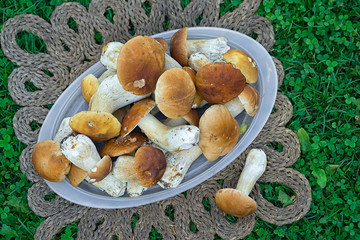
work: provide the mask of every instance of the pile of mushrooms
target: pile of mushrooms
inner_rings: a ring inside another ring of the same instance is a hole
[[[251,116],[255,115],[259,107],[259,94],[251,84],[257,82],[257,67],[255,61],[244,52],[237,49],[230,49],[225,38],[198,40],[187,40],[187,27],[173,34],[169,45],[163,38],[154,39],[148,36],[136,36],[125,43],[111,42],[104,46],[100,60],[107,70],[100,76],[88,75],[81,81],[81,89],[84,100],[88,103],[89,108],[63,120],[54,139],[37,143],[32,154],[32,160],[35,168],[42,177],[49,181],[63,181],[67,175],[70,182],[75,188],[84,180],[114,197],[123,196],[126,191],[128,196],[135,197],[140,195],[149,188],[158,185],[164,188],[174,188],[180,184],[191,164],[202,154],[211,162],[230,152],[237,143],[240,136],[239,124],[234,118],[244,110]],[[161,122],[157,117],[158,112],[167,118]],[[198,109],[205,106],[205,111],[200,117]],[[170,56],[165,54],[170,44]]]

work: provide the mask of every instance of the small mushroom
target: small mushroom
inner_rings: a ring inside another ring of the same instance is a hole
[[[89,137],[94,141],[104,141],[119,136],[121,127],[121,123],[111,114],[106,112],[83,111],[76,114],[70,118],[69,125],[75,132],[83,134]]]
[[[224,37],[220,37],[215,39],[195,40],[187,40],[187,27],[185,27],[176,32],[172,37],[170,43],[170,52],[172,57],[176,60],[183,66],[188,65],[188,57],[192,54],[198,52],[204,53],[210,61],[214,61],[221,58],[222,54],[229,50],[231,48],[227,44],[227,39]]]
[[[121,131],[120,136],[125,136],[133,130],[137,125],[151,141],[167,151],[178,151],[189,148],[197,144],[198,142],[200,131],[196,126],[189,125],[185,125],[174,127],[169,127],[159,121],[159,120],[149,113],[155,105],[155,101],[149,98],[136,102],[128,112],[124,118],[122,123],[122,127]]]
[[[258,77],[258,72],[256,62],[246,53],[238,49],[231,49],[224,53],[223,56],[223,60],[236,66],[242,73],[245,77],[247,83],[254,83],[257,81]]]
[[[157,105],[159,109],[166,117],[171,118],[177,118],[185,116],[191,109],[195,96],[196,91],[195,86],[189,74],[184,70],[180,68],[171,68],[173,69],[166,70],[159,78],[156,85],[155,94],[155,100]]]
[[[229,63],[218,62],[214,62],[208,64],[204,66],[197,72],[196,77],[196,81],[195,85],[200,95],[208,102],[214,104],[221,104],[225,103],[229,101],[240,94],[243,90],[245,86],[246,81],[244,76],[239,69],[233,67],[233,65]]]
[[[222,105],[213,105],[207,109],[201,117],[199,123],[200,135],[199,146],[206,158],[210,161],[214,161],[219,157],[224,155],[231,151],[236,144],[240,135],[238,122],[232,117],[229,111],[226,106]]]
[[[160,150],[148,144],[141,147],[136,151],[135,156],[134,169],[136,173],[136,177],[140,182],[141,185],[148,188],[154,186],[160,179],[163,175],[166,168],[166,161],[164,153]]]
[[[153,38],[162,45],[165,51],[168,49],[168,45],[167,41],[163,38]]]
[[[140,181],[136,178],[136,173],[134,167],[135,160],[134,156],[130,156],[122,155],[117,158],[114,165],[112,172],[115,177],[120,181],[128,183],[127,184],[127,193],[130,197],[134,197],[142,195],[142,194],[147,188],[141,185]]]
[[[149,36],[137,36],[127,41],[121,49],[117,63],[117,75],[120,83],[125,90],[137,95],[145,95],[151,93],[155,90],[156,83],[159,77],[165,70],[165,50],[161,44]]]
[[[92,186],[93,185],[103,191],[104,191],[110,195],[110,196],[117,197],[124,195],[126,188],[126,182],[122,182],[115,178],[111,171],[103,180],[96,182],[92,182]],[[86,179],[89,183],[91,179],[88,177]]]
[[[89,111],[98,111],[112,113],[119,109],[149,96],[151,94],[141,95],[136,95],[128,91],[124,90],[120,83],[116,75],[112,75],[102,81],[98,88],[98,89],[92,97],[89,103]]]
[[[34,148],[32,154],[32,161],[35,169],[39,174],[43,178],[49,181],[54,182],[59,182],[65,179],[70,170],[71,163],[61,151],[59,143],[55,141],[51,140],[45,140],[37,143]]]
[[[88,171],[88,175],[90,179],[90,183],[93,182],[97,182],[103,180],[110,172],[112,168],[112,161],[110,156],[106,155],[99,161],[95,164],[95,166]]]
[[[244,217],[249,215],[255,212],[257,207],[256,203],[253,199],[248,196],[257,181],[265,171],[267,162],[266,158],[266,154],[260,149],[252,149],[249,153],[246,160],[245,165],[243,169],[235,189],[229,188],[221,189],[216,192],[215,196],[215,200],[217,205],[221,210],[230,215],[238,217]]]
[[[81,85],[81,89],[82,95],[85,101],[88,103],[90,102],[92,96],[94,95],[98,88],[100,84],[100,82],[93,74],[89,74],[82,80]]]
[[[143,133],[135,132],[130,132],[127,136],[123,137],[119,137],[111,139],[104,144],[100,151],[100,156],[103,156],[108,155],[112,157],[121,156],[119,155],[127,154],[134,151],[144,143],[146,142],[147,138]]]

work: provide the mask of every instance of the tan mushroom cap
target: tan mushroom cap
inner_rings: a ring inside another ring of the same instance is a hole
[[[170,41],[170,55],[183,66],[189,65],[188,64],[188,58],[186,42],[187,38],[187,27],[185,27],[174,33]]]
[[[41,141],[36,144],[33,150],[32,155],[32,161],[35,169],[39,174],[40,176],[49,181],[54,182],[59,182],[65,179],[66,175],[70,172],[71,162],[62,154],[59,143],[55,141],[51,140],[44,140],[46,141]]]
[[[224,155],[231,151],[236,144],[240,135],[238,122],[232,117],[229,111],[226,106],[222,105],[211,105],[203,114],[200,119],[199,125],[200,133],[199,147],[200,147],[205,157],[210,161],[214,161],[219,157]]]
[[[109,140],[105,144],[101,149],[99,153],[101,157],[107,155],[114,157],[133,152],[145,142],[146,142],[147,138],[145,134],[137,132],[130,132],[127,136],[123,137],[114,138]]]
[[[160,43],[163,47],[165,51],[168,49],[168,45],[167,41],[163,38],[153,38]]]
[[[110,172],[112,168],[112,161],[110,156],[106,155],[101,160],[97,162],[93,168],[88,171],[88,175],[90,179],[89,181],[90,183],[97,182],[98,182],[104,179]]]
[[[238,49],[231,49],[224,53],[223,56],[223,60],[229,63],[231,63],[241,70],[242,74],[246,77],[246,82],[251,83],[255,83],[257,80],[258,76],[258,72],[256,63],[249,55],[242,51]]]
[[[124,89],[131,92],[136,95],[145,95],[154,91],[155,89],[156,83],[159,77],[165,70],[165,51],[162,45],[154,39],[148,36],[138,36],[131,39],[124,44],[120,52],[117,63],[117,74],[119,81]]]
[[[232,64],[228,63],[218,62],[214,62],[208,64],[204,66],[197,72],[196,77],[196,87],[198,90],[200,95],[208,102],[214,104],[221,104],[225,103],[229,101],[240,94],[243,90],[245,86],[246,82],[244,76],[239,69],[235,68]]]
[[[215,200],[217,205],[221,210],[230,215],[237,217],[244,217],[249,215],[255,212],[257,207],[257,205],[255,201],[248,196],[235,189],[227,188],[223,189],[221,189],[216,192],[215,196]]]
[[[89,103],[92,96],[94,95],[98,88],[100,84],[100,82],[93,74],[89,74],[82,80],[81,85],[81,89],[82,95],[84,99],[87,103]]]
[[[190,67],[186,66],[185,65],[182,69],[186,71],[190,76],[194,84],[195,84],[196,80],[196,71]],[[199,94],[197,90],[196,91],[195,97],[193,103],[193,108],[197,108],[201,103],[203,99],[200,94]]]
[[[259,108],[260,101],[260,97],[258,92],[254,87],[247,83],[244,89],[238,97],[243,105],[245,110],[250,116],[254,116],[257,112]]]
[[[69,175],[68,173],[68,178],[71,185],[75,187],[79,185],[88,175],[88,171],[86,171],[80,168],[73,164],[72,163],[70,170]]]
[[[147,187],[152,187],[160,180],[164,173],[166,168],[166,161],[164,153],[160,150],[148,144],[141,147],[136,151],[135,155],[135,159],[134,168],[136,173],[136,177],[140,182],[142,186]]]
[[[120,136],[123,137],[130,133],[138,124],[144,116],[150,112],[156,105],[155,101],[154,100],[150,98],[146,98],[134,104],[127,113],[123,119],[122,124],[121,133],[120,131]]]
[[[199,126],[199,122],[200,118],[199,114],[196,109],[192,109],[184,116],[182,117],[191,125],[193,125],[198,127]]]
[[[69,126],[76,132],[83,134],[90,138],[94,141],[105,141],[115,137],[119,136],[121,127],[121,124],[111,113],[95,111],[83,111],[76,114],[70,118]]]
[[[195,86],[191,78],[188,73],[184,70],[179,68],[173,68],[166,71],[160,76],[156,85],[155,96],[155,100],[157,104],[159,109],[166,117],[171,118],[177,118],[181,117],[185,115],[191,110],[193,102],[195,97],[196,91]]]

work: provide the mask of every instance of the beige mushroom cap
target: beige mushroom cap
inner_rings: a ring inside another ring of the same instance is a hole
[[[125,43],[120,52],[117,63],[117,76],[123,88],[127,91],[129,91],[136,95],[147,95],[155,90],[156,83],[159,77],[165,70],[165,51],[162,45],[153,38],[146,36],[138,36],[131,39]]]
[[[164,173],[166,168],[166,160],[163,151],[148,144],[143,146],[136,151],[135,155],[135,159],[134,168],[136,173],[136,177],[140,182],[142,186],[147,187],[152,187],[160,180]]]
[[[95,166],[88,171],[88,175],[90,179],[89,181],[90,183],[97,182],[98,182],[104,179],[110,172],[112,168],[112,161],[110,156],[106,155],[99,161],[95,164]]]
[[[204,66],[197,72],[196,77],[196,87],[200,95],[208,102],[214,104],[221,104],[225,103],[229,101],[240,94],[243,90],[245,86],[246,82],[244,76],[239,69],[235,68],[232,64],[228,63],[218,62],[213,62]]]
[[[187,39],[187,27],[184,27],[175,33],[172,37],[170,43],[170,55],[183,66],[189,65],[188,64],[188,58],[186,41]]]
[[[254,87],[249,84],[246,84],[244,88],[244,89],[239,96],[238,96],[247,113],[251,116],[254,116],[257,112],[259,108],[260,101],[260,97],[258,92]]]
[[[75,132],[83,134],[90,138],[94,141],[104,141],[119,136],[121,127],[121,124],[111,113],[95,111],[83,111],[74,115],[70,119],[69,125]]]
[[[33,150],[32,155],[32,161],[35,169],[39,174],[40,176],[49,181],[54,182],[59,182],[65,179],[66,175],[70,172],[71,162],[62,154],[59,143],[55,141],[51,140],[44,140],[46,141],[41,141],[36,144]]]
[[[152,110],[156,105],[155,101],[154,100],[150,98],[146,98],[134,104],[126,114],[124,118],[123,118],[121,131],[119,136],[123,137],[130,133],[138,124],[142,118]]]
[[[173,68],[166,71],[160,76],[156,85],[155,96],[155,100],[158,106],[160,111],[167,117],[172,118],[176,118],[181,117],[185,115],[191,110],[193,102],[195,97],[196,91],[195,86],[189,74],[185,70],[178,68]]]
[[[231,151],[236,144],[240,135],[238,122],[232,117],[229,111],[226,106],[222,105],[211,105],[203,114],[200,119],[199,125],[200,133],[199,147],[200,147],[205,157],[210,161],[214,161],[220,156],[224,155]]]
[[[235,189],[227,188],[223,189],[221,189],[216,192],[215,196],[215,200],[217,205],[221,210],[230,215],[237,217],[244,217],[249,215],[255,212],[257,208],[257,205],[255,201],[248,196]]]
[[[89,103],[92,96],[94,95],[98,88],[100,84],[100,82],[93,74],[89,74],[82,80],[81,85],[81,90],[84,100],[88,103]]]
[[[70,170],[69,175],[68,173],[68,178],[71,185],[75,187],[79,185],[88,175],[88,171],[86,171],[78,167],[74,164],[72,164]]]
[[[186,66],[185,65],[182,69],[186,71],[188,73],[192,80],[195,85],[196,82],[196,72],[193,68]],[[194,99],[192,108],[196,108],[200,106],[200,105],[203,100],[203,99],[199,93],[198,94],[198,90],[196,90],[195,98]]]
[[[141,145],[146,142],[147,138],[145,134],[137,132],[130,132],[127,136],[123,137],[114,138],[107,141],[101,149],[99,154],[102,156],[108,155],[112,157],[120,156],[121,155],[130,153],[136,150]]]
[[[255,62],[249,55],[242,51],[238,49],[231,49],[224,53],[223,56],[223,60],[236,66],[242,73],[245,77],[247,83],[254,83],[257,81],[258,77],[258,73],[257,66]]]

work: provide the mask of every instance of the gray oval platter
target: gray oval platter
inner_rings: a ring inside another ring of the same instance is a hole
[[[207,161],[203,154],[193,163],[182,182],[177,188],[169,189],[163,189],[157,185],[149,189],[141,196],[131,198],[126,195],[119,197],[112,197],[100,190],[85,181],[75,188],[69,183],[68,179],[57,183],[46,181],[49,186],[55,193],[68,200],[77,204],[97,208],[104,208],[109,209],[134,207],[162,200],[171,197],[187,190],[203,182],[224,168],[239,156],[250,144],[260,132],[267,120],[272,110],[276,98],[278,83],[276,69],[271,57],[262,45],[253,39],[245,35],[238,32],[226,29],[209,27],[194,27],[188,29],[188,39],[206,39],[220,37],[226,37],[231,48],[239,49],[250,55],[255,61],[258,67],[258,81],[253,86],[259,91],[260,97],[260,107],[257,114],[252,117],[243,112],[235,118],[240,124],[243,122],[247,123],[248,127],[247,131],[241,136],[236,146],[226,155],[212,162]],[[63,118],[72,116],[78,112],[88,109],[88,104],[83,100],[80,87],[81,81],[85,76],[91,73],[98,77],[106,70],[99,61],[78,77],[63,93],[57,100],[46,117],[39,134],[38,141],[53,139]],[[151,37],[162,37],[169,43],[172,35],[178,30],[173,30],[154,35]]]

